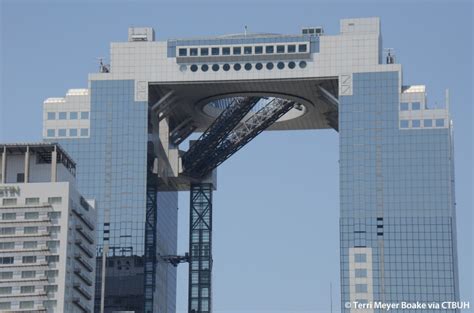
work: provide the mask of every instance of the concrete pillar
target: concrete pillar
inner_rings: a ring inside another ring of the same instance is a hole
[[[56,182],[57,180],[57,153],[56,146],[54,146],[54,149],[51,154],[51,182]]]
[[[24,172],[24,183],[28,183],[29,181],[29,169],[30,155],[29,146],[27,146],[26,149],[25,155]]]
[[[1,167],[1,171],[2,175],[1,177],[1,181],[0,183],[5,184],[6,182],[6,172],[7,158],[6,147],[4,147],[3,150],[2,154]]]

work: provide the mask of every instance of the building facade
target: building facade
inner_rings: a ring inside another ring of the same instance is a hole
[[[94,299],[95,251],[95,236],[94,232],[96,215],[93,201],[87,202],[76,189],[75,180],[75,163],[58,145],[48,144],[19,144],[5,145],[1,144],[2,159],[0,191],[1,202],[0,207],[0,312],[92,312]]]
[[[384,54],[379,18],[341,19],[339,35],[325,34],[322,27],[304,27],[299,35],[239,34],[203,38],[156,41],[152,28],[130,28],[127,42],[111,43],[110,65],[101,65],[99,73],[90,74],[88,89],[70,90],[64,98],[49,98],[44,103],[44,140],[60,142],[78,162],[78,183],[87,197],[95,198],[101,204],[98,214],[98,258],[102,256],[104,242],[109,244],[110,269],[106,273],[106,312],[125,310],[140,312],[175,312],[176,269],[162,258],[176,254],[177,192],[191,189],[196,180],[188,166],[195,164],[203,169],[214,168],[241,147],[237,140],[245,131],[214,127],[217,120],[239,116],[236,107],[252,104],[240,117],[240,123],[253,122],[256,134],[264,129],[273,131],[334,128],[340,135],[340,169],[341,303],[343,312],[378,312],[377,308],[358,309],[350,306],[352,302],[455,301],[459,298],[457,265],[452,136],[452,126],[447,108],[434,108],[426,101],[425,86],[404,84],[401,67],[390,53]],[[190,240],[190,312],[210,312],[212,257],[210,246],[212,234],[212,218],[207,215],[206,236],[198,232]],[[210,165],[198,154],[180,150],[180,145],[192,132],[205,132],[197,144],[208,143]],[[271,122],[272,98],[291,102],[284,114]],[[205,263],[193,263],[194,252],[207,254]],[[251,97],[268,99],[253,104]],[[205,238],[207,244],[193,242]],[[119,284],[123,281],[135,281],[129,284]],[[212,202],[212,189],[207,200]],[[245,137],[244,144],[253,138]],[[226,156],[219,156],[230,149]],[[266,127],[255,126],[259,122]]]

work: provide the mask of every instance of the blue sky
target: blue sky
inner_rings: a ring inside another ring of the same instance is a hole
[[[128,26],[153,26],[158,40],[162,39],[242,32],[245,24],[250,32],[299,33],[301,26],[322,25],[328,34],[338,34],[340,18],[381,16],[384,47],[394,48],[398,62],[403,64],[403,84],[427,84],[429,103],[440,105],[444,103],[444,90],[449,87],[451,94],[451,110],[455,128],[456,180],[461,300],[474,302],[473,275],[472,157],[473,129],[472,61],[473,7],[469,2],[441,1],[400,1],[396,2],[284,1],[197,2],[105,1],[0,1],[1,21],[0,142],[41,141],[42,103],[45,98],[64,95],[68,88],[87,88],[87,73],[98,71],[97,57],[109,57],[109,42],[126,40]],[[222,313],[245,312],[329,312],[329,286],[332,281],[334,307],[339,308],[338,168],[338,137],[336,132],[328,130],[263,133],[219,168],[218,190],[215,194],[214,211],[214,310]],[[180,199],[180,252],[187,251],[188,194],[181,194]],[[185,265],[179,269],[178,303],[179,312],[185,312],[187,304],[187,274]]]

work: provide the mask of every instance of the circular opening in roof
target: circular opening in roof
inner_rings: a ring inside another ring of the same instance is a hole
[[[224,98],[220,98],[209,102],[202,107],[202,112],[206,115],[212,118],[216,118],[226,109],[230,107],[233,102],[237,99],[243,97],[226,97]],[[277,122],[281,122],[290,120],[298,118],[302,116],[306,113],[307,109],[305,105],[297,103],[293,108],[284,115],[277,120]],[[262,109],[268,104],[272,101],[276,99],[276,97],[262,97],[253,107],[250,111],[244,118],[245,120]]]

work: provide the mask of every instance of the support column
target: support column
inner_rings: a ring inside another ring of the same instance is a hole
[[[2,170],[1,183],[4,184],[6,183],[6,170],[7,158],[7,154],[6,147],[4,146],[2,154],[1,168]]]
[[[25,155],[24,172],[24,183],[28,183],[29,181],[29,169],[30,153],[29,146],[27,146],[26,149]]]
[[[57,154],[56,145],[51,153],[51,182],[56,182],[57,180]]]
[[[190,196],[190,225],[189,268],[189,290],[188,301],[189,313],[211,313],[211,307],[212,245],[212,183],[199,183],[191,185]]]

